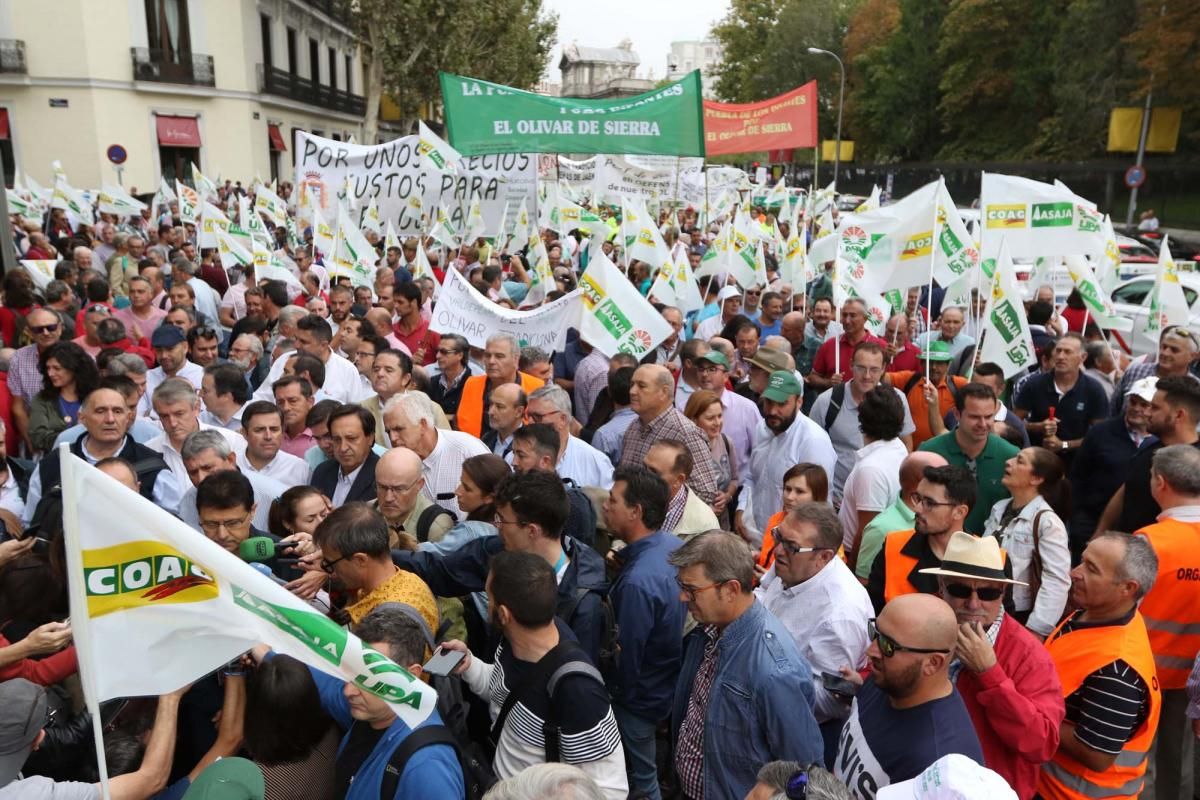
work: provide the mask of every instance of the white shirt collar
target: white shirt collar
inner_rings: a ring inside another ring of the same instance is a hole
[[[1159,521],[1170,519],[1187,523],[1196,523],[1200,522],[1200,505],[1180,505],[1162,511],[1156,516]]]

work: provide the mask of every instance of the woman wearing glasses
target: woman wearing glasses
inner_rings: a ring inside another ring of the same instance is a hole
[[[1067,531],[1063,519],[1069,516],[1070,489],[1061,459],[1046,448],[1031,447],[1020,451],[1007,461],[1002,482],[1012,496],[995,504],[985,525],[985,535],[997,536],[1011,563],[1013,578],[1028,585],[1015,584],[1013,592],[1014,616],[1043,640],[1057,625],[1063,613],[1071,584],[1069,573],[1071,565]]]
[[[30,416],[30,439],[35,451],[48,452],[53,446],[58,434],[77,423],[83,398],[99,384],[99,375],[95,362],[80,346],[72,342],[58,342],[44,352],[39,364],[44,387],[33,400]]]

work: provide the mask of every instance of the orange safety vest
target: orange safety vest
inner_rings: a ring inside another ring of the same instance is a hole
[[[772,532],[782,521],[785,516],[785,512],[781,510],[773,515],[769,520],[763,534],[762,546],[757,558],[757,563],[765,569],[769,569],[774,560],[774,553],[775,541]]]
[[[1184,689],[1200,646],[1200,608],[1197,604],[1197,594],[1200,584],[1200,523],[1189,523],[1167,518],[1136,532],[1148,539],[1158,558],[1159,571],[1152,587],[1140,604],[1139,611],[1145,622],[1160,684],[1163,689]]]
[[[897,596],[918,592],[909,580],[908,576],[918,563],[918,559],[905,555],[902,551],[916,534],[915,529],[889,532],[884,541],[885,567],[884,602],[889,602]]]
[[[483,416],[486,412],[483,402],[487,379],[487,375],[474,375],[467,378],[464,384],[456,418],[459,431],[468,433],[476,437],[481,437],[483,428]],[[542,386],[544,382],[539,379],[518,371],[518,378],[523,390],[528,394]]]
[[[1157,727],[1160,711],[1161,695],[1145,623],[1140,613],[1135,612],[1129,624],[1088,628],[1060,634],[1065,621],[1047,638],[1046,647],[1054,662],[1063,688],[1064,698],[1077,691],[1089,675],[1117,659],[1123,660],[1133,668],[1149,687],[1150,707],[1147,717],[1108,769],[1100,773],[1089,769],[1068,755],[1060,748],[1053,758],[1042,766],[1037,789],[1043,800],[1089,800],[1093,798],[1137,798],[1143,787],[1148,755]]]

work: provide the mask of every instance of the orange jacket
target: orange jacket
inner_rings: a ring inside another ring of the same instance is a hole
[[[1158,558],[1158,572],[1154,584],[1139,606],[1139,611],[1145,622],[1160,684],[1163,689],[1184,689],[1200,646],[1200,608],[1197,604],[1197,592],[1200,587],[1200,523],[1189,523],[1167,518],[1136,532],[1149,540]]]
[[[478,437],[482,435],[485,410],[484,400],[487,378],[485,374],[469,376],[464,383],[456,418],[458,430]],[[542,386],[544,382],[539,379],[518,371],[518,378],[524,391],[528,394]]]

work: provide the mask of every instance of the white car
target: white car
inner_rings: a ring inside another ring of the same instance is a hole
[[[1144,331],[1149,309],[1149,299],[1156,278],[1153,274],[1133,278],[1122,282],[1112,291],[1111,298],[1119,315],[1133,320],[1133,330],[1119,334],[1129,350],[1135,355],[1157,352],[1157,338],[1148,336]],[[1200,273],[1180,272],[1179,277],[1186,301],[1190,310],[1189,328],[1200,331]]]

